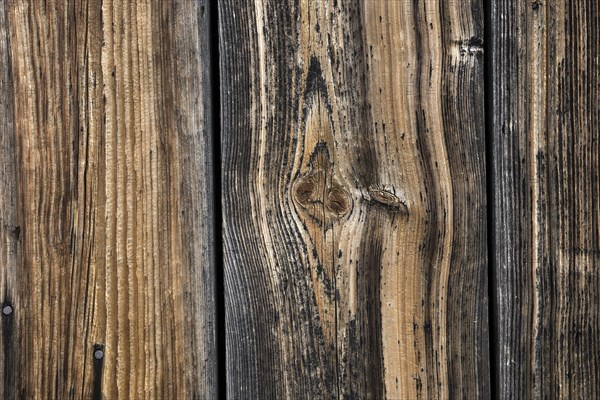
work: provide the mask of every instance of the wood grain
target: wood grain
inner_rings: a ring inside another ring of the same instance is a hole
[[[0,290],[2,335],[0,337],[0,382],[0,398],[10,400],[16,398],[15,393],[7,388],[14,387],[16,376],[14,366],[18,352],[14,344],[19,342],[19,331],[13,305],[17,301],[18,262],[21,250],[20,241],[21,232],[17,218],[17,208],[18,184],[16,161],[16,152],[13,109],[13,86],[11,69],[10,46],[7,18],[7,8],[5,2],[0,2]]]
[[[219,9],[222,137],[222,174],[224,225],[227,391],[229,398],[327,398],[372,399],[489,398],[487,318],[487,267],[483,84],[483,11],[479,2],[399,1],[339,1],[223,0]]]
[[[497,361],[495,366],[499,398],[558,399],[588,399],[600,397],[600,378],[598,366],[600,360],[598,303],[600,292],[600,275],[598,271],[599,241],[599,134],[600,44],[600,10],[597,2],[581,0],[571,1],[560,0],[527,2],[496,0],[491,10],[492,50],[493,111],[494,259],[496,346]]]
[[[212,398],[217,392],[215,335],[212,157],[212,116],[209,74],[209,1],[91,1],[79,0],[33,1],[17,0],[0,2],[0,127],[0,165],[3,169],[0,183],[2,288],[3,304],[10,302],[15,309],[11,317],[3,317],[3,398],[111,398]]]

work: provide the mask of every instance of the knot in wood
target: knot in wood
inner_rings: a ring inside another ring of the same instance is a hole
[[[302,214],[318,222],[322,222],[329,223],[348,214],[352,208],[352,200],[349,194],[341,185],[324,173],[318,171],[305,175],[301,176],[293,186],[293,199],[297,206],[298,211]]]
[[[314,177],[306,177],[301,179],[296,186],[295,191],[295,195],[296,199],[299,203],[304,204],[310,202],[314,195],[316,190],[316,185]]]
[[[390,191],[383,188],[379,186],[370,186],[368,189],[368,193],[369,197],[368,200],[372,203],[380,205],[385,207],[389,210],[393,212],[404,214],[408,214],[408,208],[404,201],[403,202],[400,198]]]
[[[331,211],[340,216],[347,214],[350,209],[350,199],[348,194],[340,187],[332,187],[327,194],[326,203],[327,209]]]

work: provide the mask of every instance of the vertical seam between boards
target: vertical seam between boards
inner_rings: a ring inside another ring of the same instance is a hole
[[[216,323],[215,332],[217,375],[217,387],[216,393],[218,399],[227,399],[226,336],[225,296],[224,285],[224,268],[222,195],[221,154],[221,103],[220,92],[221,88],[220,75],[219,44],[219,2],[212,2],[208,0],[203,5],[209,8],[209,15],[207,20],[209,37],[209,83],[211,106],[212,156],[213,215],[214,276],[215,314]]]
[[[493,10],[498,0],[487,0],[483,1],[484,19],[484,80],[483,84],[484,100],[484,110],[486,179],[487,240],[488,270],[487,288],[488,300],[488,330],[489,372],[490,398],[493,400],[498,399],[497,364],[497,344],[496,315],[497,311],[496,296],[495,261],[495,188],[494,159],[494,84],[495,80],[493,68],[494,48]]]

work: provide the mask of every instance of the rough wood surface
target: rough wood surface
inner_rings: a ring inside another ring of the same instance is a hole
[[[208,35],[209,1],[96,1],[74,0],[32,1],[0,1],[0,197],[1,233],[0,254],[3,304],[11,303],[14,313],[2,317],[3,377],[1,394],[4,399],[20,398],[155,399],[211,398],[216,395],[212,171]]]
[[[487,268],[483,85],[483,13],[480,2],[400,1],[342,1],[222,0],[219,11],[221,94],[227,372],[228,398],[330,398],[375,399],[488,398]]]
[[[591,399],[600,397],[600,328],[599,317],[600,275],[598,268],[600,249],[599,123],[600,57],[600,9],[597,0],[557,0],[522,2],[494,0],[491,9],[492,53],[490,61],[493,87],[493,133],[494,236],[495,339],[495,378],[500,399]]]
[[[12,94],[13,86],[11,69],[10,46],[7,19],[7,9],[6,4],[3,0],[0,4],[0,303],[0,316],[2,327],[0,338],[0,399],[11,400],[17,396],[9,389],[14,386],[16,373],[14,365],[18,352],[13,343],[18,343],[19,339],[14,313],[13,304],[17,299],[17,291],[18,263],[20,248],[20,237],[21,233],[17,218],[17,173]]]

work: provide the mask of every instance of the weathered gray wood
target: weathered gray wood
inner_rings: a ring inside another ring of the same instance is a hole
[[[216,297],[223,294],[216,293],[215,226],[215,192],[213,184],[215,174],[213,136],[219,121],[213,121],[214,114],[212,100],[213,84],[211,74],[212,62],[211,37],[214,33],[214,14],[211,10],[217,3],[210,0],[179,0],[171,2],[161,2],[166,14],[171,20],[163,29],[172,29],[172,38],[166,40],[160,51],[164,58],[164,64],[172,63],[173,84],[172,89],[173,99],[166,98],[163,104],[165,112],[173,114],[173,131],[178,137],[173,151],[179,160],[178,171],[180,183],[171,197],[178,202],[180,213],[178,222],[182,269],[182,295],[184,299],[185,324],[183,328],[185,340],[183,351],[186,398],[195,399],[216,399],[219,392],[219,372],[218,364],[223,356],[217,352],[217,317]]]
[[[494,282],[496,379],[500,399],[591,399],[600,397],[600,307],[600,273],[598,269],[600,250],[599,122],[600,106],[600,10],[597,0],[558,0],[518,2],[507,0],[493,0],[491,4],[491,72],[493,127],[492,137],[493,144],[494,228]]]
[[[219,12],[222,133],[222,153],[228,398],[376,398],[489,398],[487,324],[487,266],[483,86],[482,11],[480,2],[396,1],[339,1],[223,0]]]

